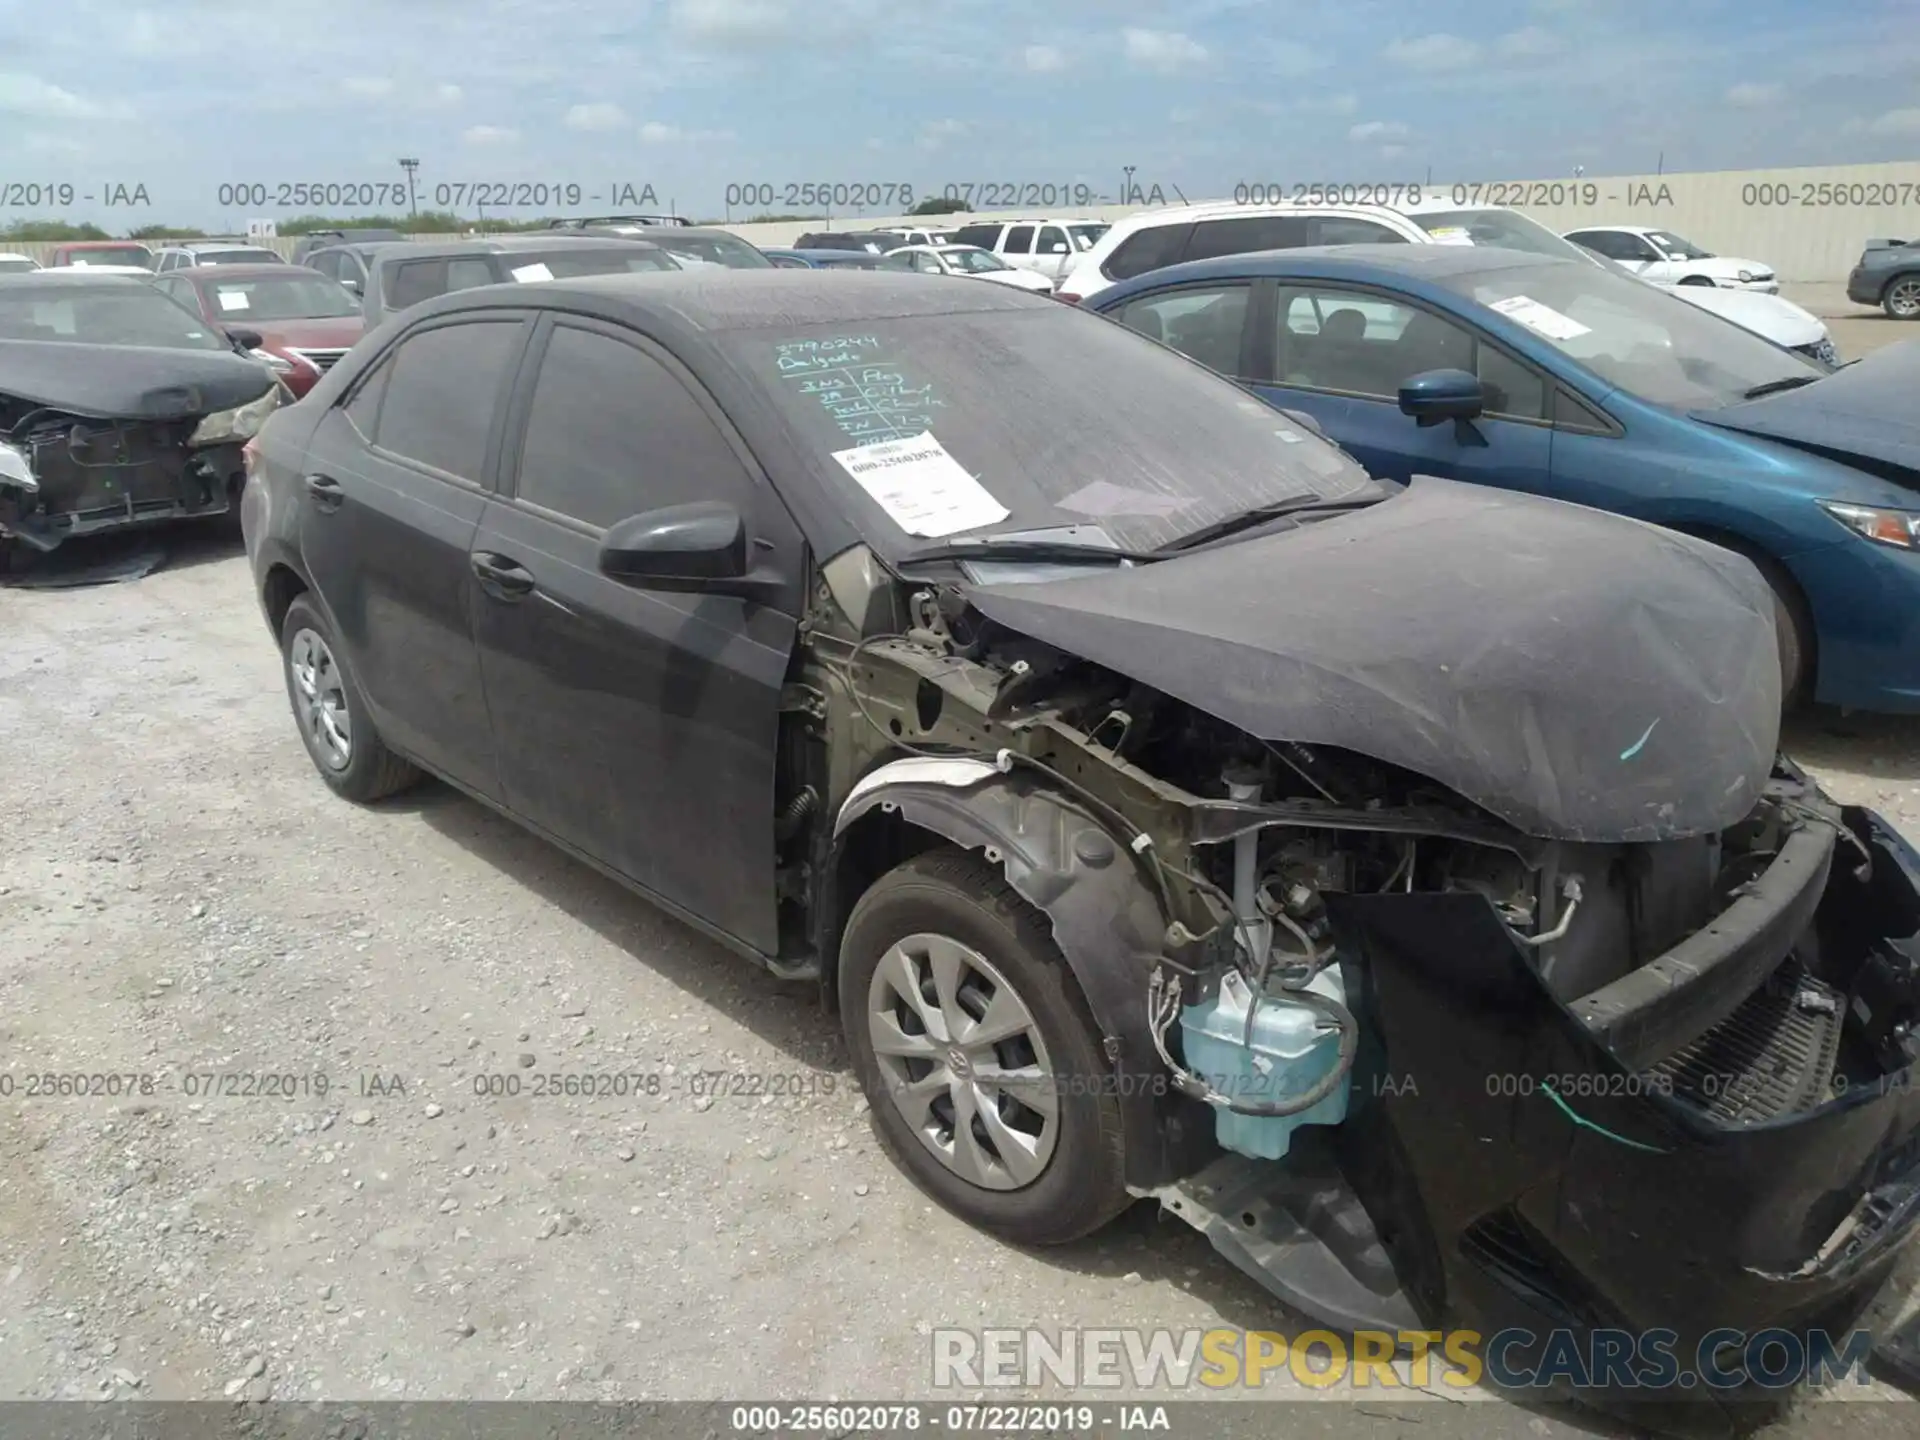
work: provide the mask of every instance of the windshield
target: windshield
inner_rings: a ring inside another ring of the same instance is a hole
[[[942,252],[943,259],[951,269],[967,273],[979,273],[1004,270],[1012,268],[990,252],[977,249],[956,249]]]
[[[1674,303],[1670,295],[1615,271],[1590,265],[1540,263],[1442,277],[1440,283],[1523,324],[1608,383],[1644,399],[1680,409],[1716,408],[1739,402],[1752,388],[1792,377],[1817,377],[1826,373],[1810,361],[1782,349],[1738,325],[1690,305]]]
[[[1648,231],[1647,238],[1671,258],[1681,260],[1714,258],[1713,253],[1669,232]]]
[[[1070,224],[1066,227],[1077,249],[1083,252],[1091,250],[1097,242],[1112,226],[1105,223]]]
[[[189,310],[156,291],[146,281],[131,279],[115,284],[104,279],[92,283],[0,290],[0,339],[93,344],[110,344],[198,350],[226,350],[230,347]]]
[[[1099,530],[1123,550],[1151,549],[1258,506],[1364,495],[1373,483],[1358,465],[1231,382],[1109,320],[1068,308],[1017,309],[865,320],[840,329],[814,325],[734,332],[724,339],[732,361],[770,395],[795,446],[840,501],[849,520],[882,554],[893,557],[937,539],[1073,526]],[[901,468],[872,474],[875,445],[930,435]],[[938,513],[916,524],[913,507]],[[870,470],[864,485],[846,465]]]
[[[693,236],[650,233],[647,238],[677,256],[729,268],[772,268],[772,262],[755,247],[739,239],[723,235],[709,235]]]
[[[577,278],[610,274],[675,270],[680,268],[671,256],[660,250],[622,247],[618,250],[603,251],[512,254],[501,257],[511,273],[524,280]],[[521,275],[517,273],[532,267],[543,267],[548,274]]]
[[[153,254],[143,245],[129,245],[69,252],[68,263],[74,267],[85,267],[91,265],[124,265],[151,268]]]
[[[225,318],[268,321],[316,318],[339,318],[361,315],[360,301],[335,281],[316,272],[289,266],[290,275],[267,278],[219,279],[204,283],[201,287],[210,298],[215,312]]]
[[[1513,211],[1494,209],[1464,209],[1452,211],[1415,214],[1408,217],[1436,242],[1501,248],[1554,257],[1579,259],[1590,263],[1590,256],[1582,248],[1528,217]]]

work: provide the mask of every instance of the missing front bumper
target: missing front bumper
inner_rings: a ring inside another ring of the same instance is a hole
[[[30,482],[0,478],[0,534],[13,535],[35,550],[50,551],[72,537],[138,527],[176,518],[207,517],[225,512],[243,469],[239,442],[194,446],[188,443],[192,424],[181,422],[78,422],[43,428],[12,447],[30,466]]]

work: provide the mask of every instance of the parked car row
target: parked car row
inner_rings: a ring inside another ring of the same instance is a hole
[[[1851,469],[1781,437],[1818,412],[1858,447],[1914,360],[1827,371],[1605,264],[1475,243],[1271,248],[1136,274],[1081,304],[931,274],[621,273],[459,289],[389,317],[250,443],[242,519],[254,587],[314,773],[342,799],[369,803],[437,775],[833,1007],[885,1149],[931,1198],[1016,1244],[1067,1243],[1152,1196],[1294,1307],[1337,1329],[1663,1329],[1684,1357],[1717,1328],[1851,1327],[1919,1230],[1920,856],[1873,811],[1835,805],[1777,749],[1784,681],[1768,572],[1715,538],[1628,517],[1642,483],[1785,516],[1773,473],[1796,474],[1828,568],[1874,567],[1873,609],[1911,619],[1919,563],[1861,514],[1911,491],[1854,489]],[[1878,620],[1821,634],[1820,664],[1865,687]]]

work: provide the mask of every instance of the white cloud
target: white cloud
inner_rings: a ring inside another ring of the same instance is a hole
[[[1256,53],[1260,69],[1269,74],[1283,78],[1299,78],[1325,69],[1330,61],[1323,53],[1291,41],[1276,40],[1259,44]]]
[[[1198,65],[1206,61],[1208,53],[1205,47],[1184,33],[1127,26],[1122,33],[1126,56],[1131,61],[1144,67],[1167,72]]]
[[[1035,44],[1026,47],[1023,54],[1025,69],[1035,73],[1049,73],[1063,70],[1066,66],[1066,59],[1063,51],[1053,45]]]
[[[938,149],[945,141],[958,138],[968,133],[971,127],[968,122],[956,119],[948,118],[928,122],[921,127],[919,142],[921,148],[928,150]]]
[[[389,77],[350,77],[343,82],[343,88],[350,94],[365,98],[379,98],[391,95],[395,89],[395,84]]]
[[[1526,26],[1501,36],[1496,43],[1499,53],[1510,58],[1543,58],[1557,54],[1565,47],[1559,36],[1539,26]]]
[[[585,131],[604,131],[622,128],[629,123],[628,118],[619,106],[610,102],[592,102],[572,105],[566,112],[564,122],[568,128]]]
[[[16,72],[0,72],[0,113],[54,119],[127,118],[131,112],[122,104],[102,105],[32,76]]]
[[[1730,87],[1725,93],[1725,99],[1728,104],[1741,108],[1764,108],[1777,103],[1784,95],[1784,88],[1778,84],[1743,82]]]
[[[468,128],[463,134],[463,138],[468,144],[479,145],[494,145],[508,143],[518,138],[518,132],[510,128],[483,124]]]
[[[776,42],[789,32],[793,18],[790,8],[773,0],[672,0],[669,9],[669,21],[673,29],[690,40],[716,45],[750,47]]]
[[[464,98],[464,92],[459,85],[451,83],[443,83],[435,87],[432,94],[433,101],[438,104],[451,105],[459,103]]]
[[[1410,133],[1407,126],[1399,122],[1373,120],[1354,125],[1348,132],[1349,140],[1356,143],[1405,140]]]
[[[1349,92],[1299,101],[1297,108],[1307,112],[1343,116],[1354,114],[1358,108],[1358,95]]]
[[[1427,71],[1442,71],[1459,69],[1471,64],[1479,57],[1480,47],[1471,41],[1447,33],[1436,33],[1409,39],[1396,39],[1387,46],[1384,55],[1391,61],[1411,69]]]
[[[639,136],[643,143],[652,144],[664,144],[674,142],[682,137],[682,132],[679,127],[656,121],[649,121],[640,126]]]
[[[1902,108],[1885,112],[1865,125],[1866,132],[1874,135],[1887,136],[1920,135],[1920,108]]]

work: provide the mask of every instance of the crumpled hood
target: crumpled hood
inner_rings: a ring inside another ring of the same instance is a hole
[[[0,394],[89,418],[171,420],[198,417],[241,406],[259,398],[274,384],[273,376],[261,363],[227,352],[32,341],[0,340]]]
[[[1721,427],[1796,444],[1845,460],[1850,454],[1912,471],[1920,483],[1920,414],[1914,406],[1920,395],[1920,341],[1905,341],[1876,351],[1811,384],[1722,408],[1695,411],[1692,418]]]
[[[1599,511],[1471,485],[1418,476],[1406,492],[1365,511],[1175,559],[1054,581],[976,587],[969,598],[990,619],[1159,689],[1259,738],[1339,746],[1424,774],[1534,837],[1634,843],[1718,831],[1748,814],[1776,758],[1781,692],[1771,594],[1749,561],[1706,543]]]

